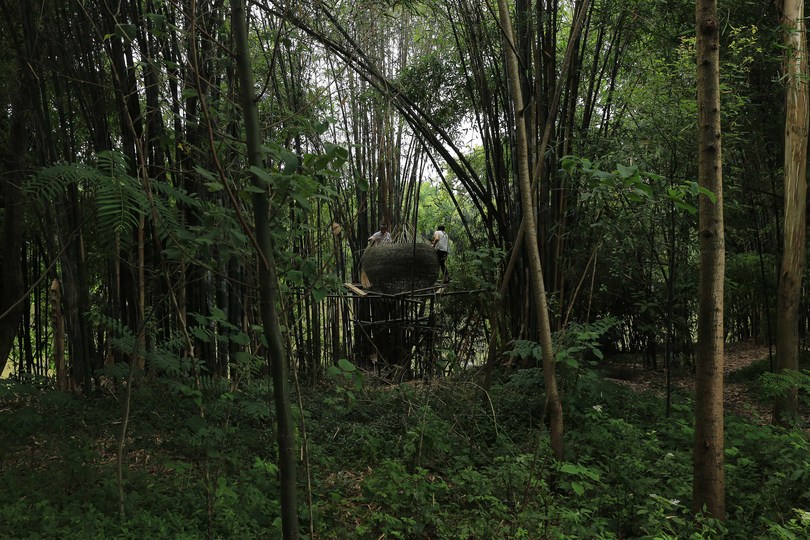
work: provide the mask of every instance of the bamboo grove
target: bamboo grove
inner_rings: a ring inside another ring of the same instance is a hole
[[[261,247],[252,207],[258,195],[269,201],[269,244],[277,274],[280,333],[295,379],[311,383],[342,358],[369,367],[342,293],[342,283],[355,283],[366,240],[381,223],[427,237],[439,223],[446,223],[453,239],[453,287],[482,293],[446,302],[445,373],[470,364],[535,363],[533,355],[512,354],[521,343],[541,341],[542,317],[526,292],[532,289],[531,255],[521,241],[526,210],[533,207],[551,328],[559,345],[569,325],[605,322],[602,351],[643,354],[649,368],[691,368],[697,319],[698,243],[696,239],[698,196],[712,196],[697,184],[694,2],[654,0],[516,0],[502,5],[514,17],[513,46],[519,90],[506,72],[504,36],[494,3],[471,0],[290,2],[266,0],[247,1],[247,42],[254,100],[243,99],[231,13],[236,2],[225,0],[0,0],[2,19],[0,73],[1,201],[0,365],[20,377],[57,377],[61,386],[90,394],[106,379],[134,367],[146,373],[177,369],[190,377],[238,379],[265,375],[268,340],[262,325],[261,281],[268,254]],[[782,183],[785,115],[780,16],[771,2],[725,1],[720,46],[726,236],[726,340],[770,343],[775,335],[776,290],[784,224]],[[524,131],[531,191],[518,190],[517,136]],[[256,106],[260,162],[251,153],[246,109]],[[800,290],[799,337],[807,336],[806,292]]]

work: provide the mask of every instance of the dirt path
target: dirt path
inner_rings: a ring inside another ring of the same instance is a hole
[[[729,375],[744,368],[757,361],[768,357],[769,352],[767,346],[759,346],[742,344],[727,347],[724,363],[725,384],[724,389],[724,404],[727,411],[747,419],[755,424],[770,424],[772,420],[772,409],[770,405],[766,406],[751,398],[747,393],[746,383],[729,381]]]
[[[729,375],[744,368],[757,361],[768,357],[768,347],[748,344],[726,345],[724,365],[725,384],[724,389],[724,403],[726,412],[740,416],[756,424],[767,424],[771,423],[772,413],[770,407],[751,399],[747,392],[746,383],[729,381]],[[666,390],[666,375],[663,368],[656,371],[635,368],[630,370],[634,376],[626,380],[610,379],[615,382],[632,388],[638,391],[649,391],[664,398]],[[695,381],[693,373],[679,373],[672,376],[673,386],[690,393],[694,393],[694,385]]]

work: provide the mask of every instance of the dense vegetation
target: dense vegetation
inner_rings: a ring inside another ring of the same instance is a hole
[[[463,377],[381,388],[367,380],[358,392],[354,380],[342,376],[302,392],[303,422],[298,442],[306,441],[300,514],[303,530],[317,538],[719,538],[804,538],[810,530],[810,517],[804,509],[810,502],[810,443],[805,435],[729,416],[727,426],[728,519],[722,523],[707,518],[695,520],[687,504],[691,496],[690,451],[693,433],[691,400],[686,392],[676,392],[672,415],[666,419],[661,397],[607,381],[586,370],[566,409],[570,454],[564,463],[552,460],[542,422],[542,376],[536,368],[503,374],[485,399],[475,381]],[[91,400],[54,392],[37,385],[4,385],[2,399],[3,448],[1,504],[5,538],[279,538],[277,467],[264,384],[247,384],[239,391],[211,382],[202,395],[208,415],[200,420],[194,398],[177,396],[171,380],[136,381],[125,474],[126,514],[119,518],[116,473],[122,387],[111,388]],[[754,403],[769,400],[756,383],[768,364],[765,359],[738,373]]]
[[[807,363],[793,364],[810,334],[805,243],[807,81],[802,1],[693,0],[390,0],[315,2],[263,0],[0,0],[0,232],[0,512],[9,538],[296,538],[561,538],[806,537],[810,528],[810,469],[807,432],[810,380]],[[427,242],[440,223],[451,234],[450,283],[390,297],[362,285],[367,237],[388,224],[397,242]],[[722,412],[722,342],[757,349],[758,361],[726,374],[756,415]],[[720,458],[714,505],[703,506],[699,449]],[[704,52],[717,62],[716,103],[705,99]],[[706,145],[699,113],[714,114],[723,134]],[[707,354],[706,313],[713,314],[719,354]],[[713,307],[698,290],[714,271]],[[708,209],[721,215],[718,231],[707,233]],[[703,241],[724,238],[709,260]],[[714,422],[716,441],[695,428]]]

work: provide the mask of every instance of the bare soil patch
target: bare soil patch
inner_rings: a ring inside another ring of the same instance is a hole
[[[769,405],[764,405],[749,394],[749,389],[744,382],[731,381],[729,375],[769,356],[769,347],[748,343],[726,345],[724,363],[724,402],[726,412],[740,416],[755,424],[767,424],[771,422],[772,412]],[[639,365],[622,364],[618,371],[620,377],[608,376],[611,380],[640,392],[648,392],[664,398],[666,394],[666,372],[663,366],[663,359],[659,359],[659,370],[647,370]],[[690,370],[681,369],[671,372],[672,385],[674,390],[693,394],[695,386],[695,374]]]

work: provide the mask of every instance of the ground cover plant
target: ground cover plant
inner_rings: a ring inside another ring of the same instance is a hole
[[[567,397],[567,454],[565,462],[553,461],[542,417],[544,397],[539,369],[501,372],[486,395],[470,374],[426,382],[380,385],[368,377],[339,375],[303,391],[296,413],[299,443],[306,439],[299,481],[302,495],[299,504],[303,535],[313,538],[804,538],[810,531],[810,445],[806,431],[757,424],[733,415],[727,416],[726,455],[728,518],[723,522],[694,517],[689,508],[691,485],[692,403],[688,391],[675,392],[671,417],[665,418],[661,396],[623,385],[588,372]],[[124,385],[112,385],[91,400],[52,390],[45,381],[3,382],[0,398],[0,424],[5,428],[0,450],[0,502],[5,538],[277,538],[280,534],[277,457],[272,443],[274,422],[265,404],[269,390],[259,381],[236,390],[210,382],[198,397],[189,397],[154,378],[135,382],[120,484],[116,478]]]

